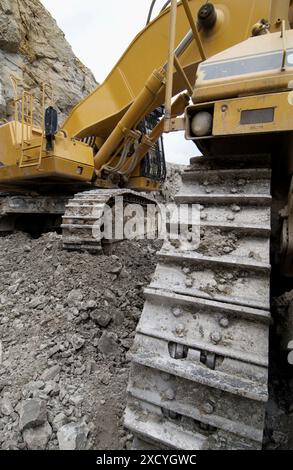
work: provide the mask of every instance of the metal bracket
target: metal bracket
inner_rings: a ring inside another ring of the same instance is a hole
[[[177,5],[177,0],[171,0],[170,22],[169,29],[169,44],[168,51],[167,74],[165,104],[164,132],[171,132],[174,130],[182,130],[180,129],[173,129],[172,116],[171,111],[172,107],[173,81],[174,65],[177,72],[181,77],[186,86],[186,88],[191,96],[193,92],[193,87],[179,61],[179,57],[183,52],[189,42],[184,42],[184,46],[180,47],[175,50],[176,31],[177,11],[178,3]],[[194,38],[201,57],[201,61],[205,60],[206,56],[200,36],[189,5],[187,0],[182,0],[182,2],[186,16],[189,22],[191,30],[186,37]]]
[[[171,118],[169,121],[169,129],[171,132],[176,131],[181,131],[185,130],[185,119],[183,118]]]
[[[202,61],[206,60],[206,55],[203,46],[197,27],[193,18],[191,10],[188,3],[188,0],[182,0],[182,3],[185,10],[186,15],[190,24],[191,29],[197,46],[201,56]]]

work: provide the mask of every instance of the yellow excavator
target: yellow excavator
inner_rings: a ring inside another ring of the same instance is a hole
[[[34,100],[31,94],[22,90],[14,77],[13,81],[15,92],[15,120],[0,126],[0,189],[2,193],[0,209],[0,230],[5,231],[30,223],[30,215],[36,214],[38,223],[57,223],[62,214],[64,242],[67,248],[77,248],[99,251],[99,244],[92,236],[92,227],[99,223],[89,204],[100,204],[100,210],[95,214],[102,214],[103,204],[109,203],[118,188],[127,200],[139,198],[130,191],[156,191],[165,177],[165,165],[162,144],[156,143],[164,130],[161,107],[165,100],[169,47],[170,9],[167,8],[137,36],[106,79],[96,90],[74,108],[59,130],[55,108],[51,106],[45,109],[46,97],[51,94],[50,87],[44,85],[43,96],[43,124],[37,128],[34,117]],[[205,24],[205,6],[202,2],[190,1],[177,4],[176,28],[174,42],[176,60],[172,89],[167,92],[174,96],[187,89],[191,96],[197,67],[202,60],[246,39],[249,35],[251,27],[268,11],[270,2],[249,2],[242,7],[237,2],[224,2],[221,12],[222,23],[206,35],[204,27],[200,28],[201,32],[192,31],[185,9],[187,5],[190,16],[196,21],[199,10],[203,7],[198,19]],[[174,117],[183,113],[188,101],[188,95],[179,96],[168,113]],[[79,194],[85,189],[101,188],[96,194]],[[236,18],[240,13],[243,22],[241,29]],[[224,13],[225,8],[229,10],[229,14]],[[74,200],[69,199],[75,194]]]
[[[226,0],[207,2],[200,0],[169,0],[159,15],[136,37],[103,84],[74,108],[59,130],[57,112],[53,106],[45,107],[46,87],[43,100],[44,124],[39,128],[35,126],[33,115],[33,97],[27,92],[20,93],[15,79],[15,120],[0,126],[0,231],[14,230],[31,214],[44,215],[46,221],[62,216],[63,243],[66,248],[100,252],[101,246],[93,234],[106,206],[114,204],[115,196],[122,195],[126,201],[148,203],[145,193],[158,190],[165,177],[165,161],[160,138],[164,132],[185,130],[186,139],[193,141],[204,155],[193,159],[183,177],[183,186],[176,198],[178,204],[197,204],[200,212],[200,244],[186,249],[186,242],[164,243],[152,283],[146,290],[146,303],[140,320],[131,354],[132,362],[124,424],[136,435],[136,448],[217,449],[258,449],[262,447],[266,403],[268,399],[268,365],[270,313],[270,278],[277,293],[289,285],[292,274],[293,234],[292,171],[293,57],[292,0]],[[293,332],[287,329],[286,348],[293,350]]]

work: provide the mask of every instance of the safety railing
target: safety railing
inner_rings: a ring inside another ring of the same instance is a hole
[[[53,102],[53,90],[50,84],[43,83],[42,88],[42,96],[41,117],[42,125],[37,127],[41,128],[41,132],[38,136],[35,130],[36,137],[34,137],[34,97],[31,92],[24,91],[21,80],[14,76],[11,76],[14,92],[14,127],[15,141],[20,143],[20,158],[17,165],[21,168],[36,166],[38,169],[41,165],[44,149],[45,127],[44,120],[46,101],[46,96],[48,96],[50,101]],[[23,88],[21,92],[19,91],[20,87]]]

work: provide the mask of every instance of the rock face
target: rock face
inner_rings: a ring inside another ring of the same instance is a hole
[[[54,94],[53,101],[59,112],[59,119],[61,123],[71,109],[85,96],[95,88],[96,83],[93,75],[76,57],[55,21],[40,2],[39,0],[0,0],[0,120],[9,119],[13,114],[13,89],[10,79],[11,73],[23,81],[24,89],[32,91],[35,97],[36,117],[36,123],[40,122],[41,98],[40,85],[45,82],[53,86]]]

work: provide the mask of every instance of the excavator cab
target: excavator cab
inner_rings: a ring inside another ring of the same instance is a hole
[[[158,140],[145,156],[141,162],[140,167],[139,173],[143,178],[147,178],[160,183],[163,184],[166,178],[166,163],[164,146],[163,137],[161,136]],[[143,135],[149,135],[158,124],[163,117],[164,113],[164,107],[159,107],[147,116],[143,122],[138,126],[138,130],[142,131]]]

